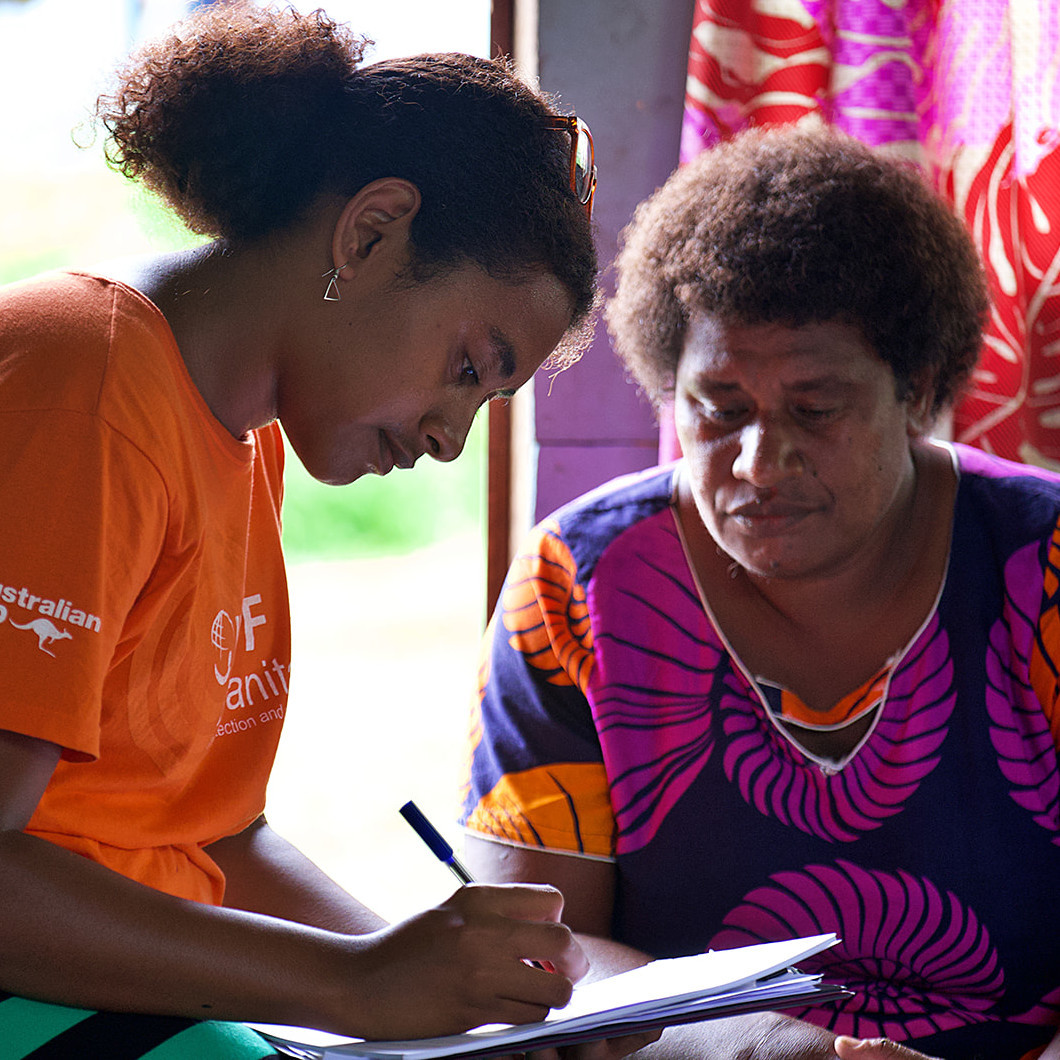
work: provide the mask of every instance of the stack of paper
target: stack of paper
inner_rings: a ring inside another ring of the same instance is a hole
[[[620,1035],[634,1031],[753,1011],[772,1010],[826,1002],[848,996],[844,989],[821,983],[819,976],[802,974],[793,965],[837,943],[834,933],[651,962],[643,967],[576,988],[566,1008],[552,1010],[542,1022],[519,1025],[487,1025],[459,1035],[402,1041],[363,1041],[304,1028],[258,1025],[254,1027],[276,1045],[296,1048],[294,1054],[310,1060],[359,1057],[368,1060],[428,1060],[452,1056],[488,1057]]]

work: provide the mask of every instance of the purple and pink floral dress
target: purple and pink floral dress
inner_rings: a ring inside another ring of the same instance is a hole
[[[728,646],[700,595],[675,524],[673,501],[677,464],[617,480],[566,506],[538,527],[513,565],[489,632],[472,725],[470,771],[462,819],[468,830],[494,839],[613,861],[617,877],[612,937],[660,957],[834,931],[842,942],[804,966],[854,991],[846,1003],[793,1014],[855,1037],[887,1036],[946,1059],[1020,1060],[1051,1039],[1060,1023],[1060,477],[956,445],[952,450],[960,475],[948,569],[935,607],[902,653],[825,715],[811,713],[792,693],[750,675]],[[869,717],[869,729],[851,754],[838,762],[814,758],[790,734],[800,727],[835,729]]]

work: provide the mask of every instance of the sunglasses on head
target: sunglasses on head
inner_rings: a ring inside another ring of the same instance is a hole
[[[565,116],[556,115],[547,120],[545,128],[568,132],[570,139],[570,182],[571,190],[585,209],[587,217],[591,219],[597,176],[592,136],[585,122],[573,115]]]

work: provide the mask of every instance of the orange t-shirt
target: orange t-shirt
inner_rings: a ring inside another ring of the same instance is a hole
[[[224,876],[203,847],[242,829],[260,814],[286,707],[290,658],[288,598],[280,541],[283,448],[275,423],[237,441],[212,414],[192,382],[165,318],[143,295],[121,284],[85,274],[53,273],[0,291],[0,728],[57,743],[64,753],[27,830],[162,891],[214,904],[223,900]]]

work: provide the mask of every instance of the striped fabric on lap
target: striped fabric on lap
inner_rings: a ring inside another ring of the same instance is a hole
[[[273,1048],[252,1030],[239,1024],[125,1013],[97,1012],[43,1003],[0,992],[0,1057],[4,1060],[103,1060],[238,1060],[263,1060],[277,1056]]]

